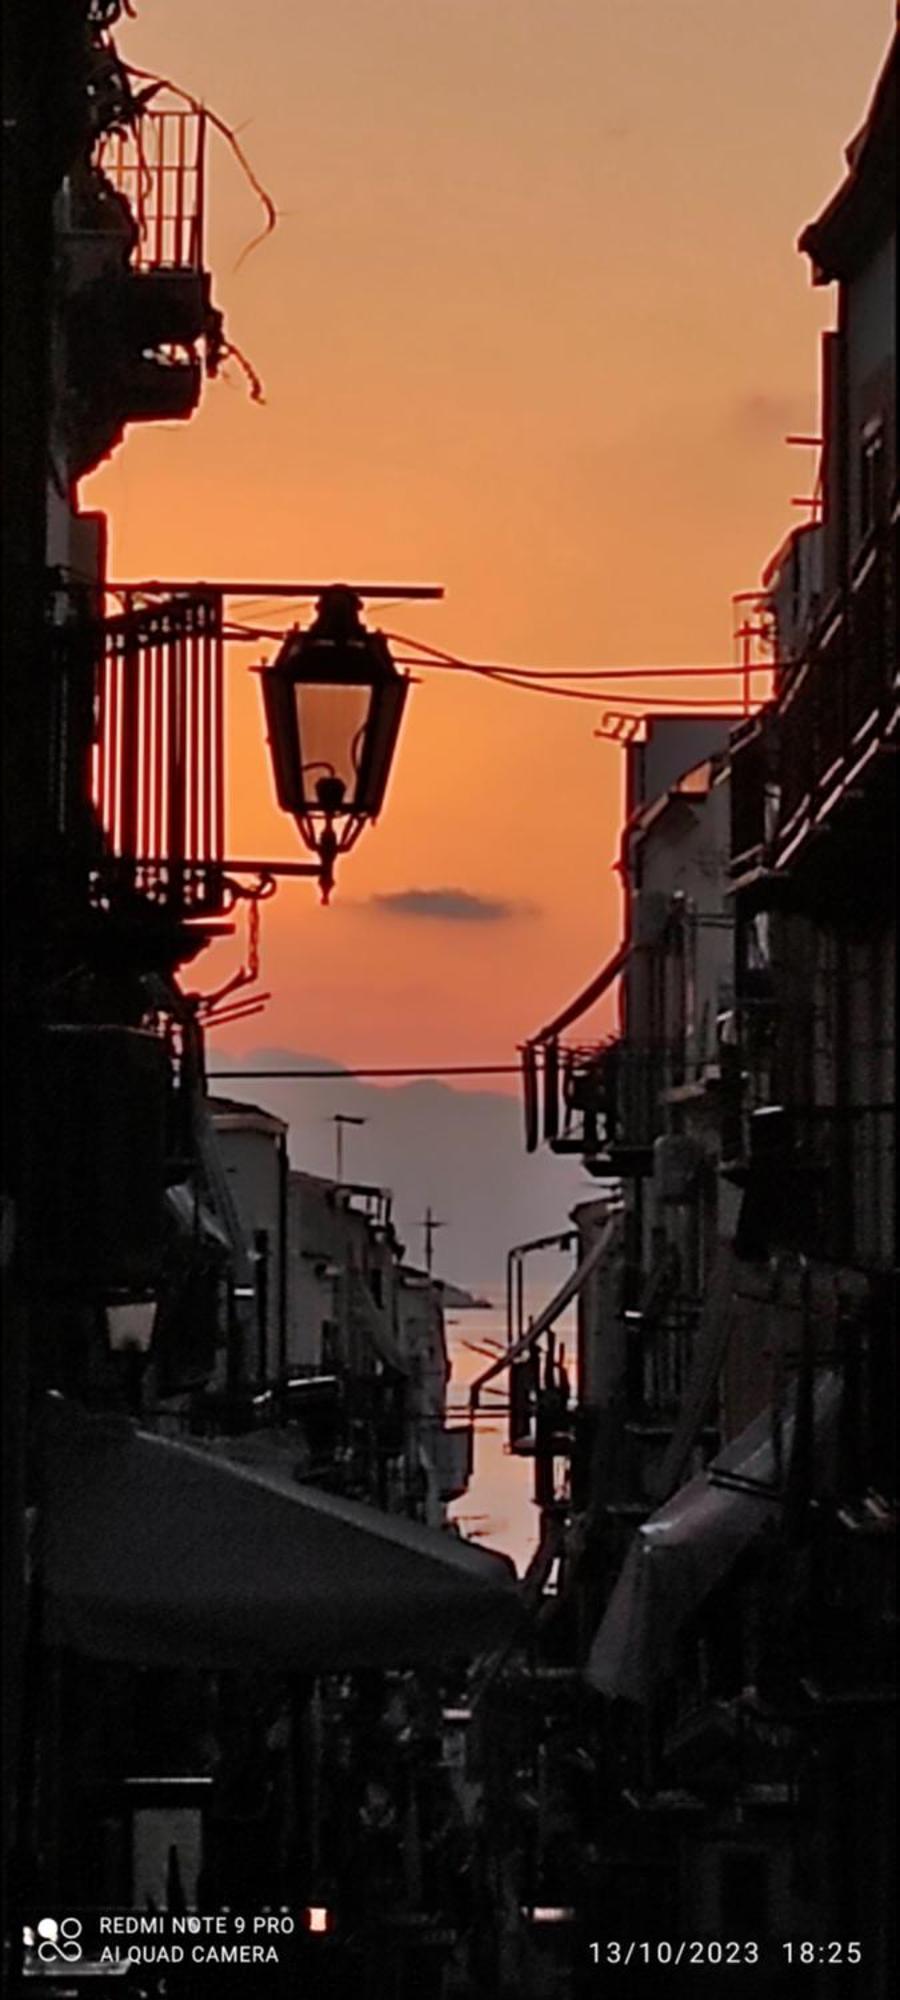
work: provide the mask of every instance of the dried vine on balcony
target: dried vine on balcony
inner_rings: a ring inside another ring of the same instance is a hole
[[[160,77],[131,64],[123,64],[127,75],[144,80],[152,86],[151,90],[142,92],[140,97],[141,107],[147,105],[160,90],[167,90],[184,102],[199,115],[204,115],[225,140],[235,157],[251,188],[260,202],[266,218],[264,227],[243,249],[234,267],[236,271],[252,252],[277,226],[278,214],[274,201],[259,179],[240,144],[236,132],[217,113],[201,103],[195,96],[169,79]]]

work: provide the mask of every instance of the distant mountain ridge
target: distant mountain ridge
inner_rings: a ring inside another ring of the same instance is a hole
[[[231,1058],[210,1052],[213,1090],[272,1111],[287,1121],[292,1165],[331,1178],[335,1171],[335,1113],[366,1119],[362,1127],[344,1127],[344,1176],[349,1180],[378,1184],[393,1191],[395,1223],[411,1264],[424,1265],[424,1220],[427,1207],[440,1227],[434,1242],[435,1273],[467,1291],[484,1289],[502,1279],[510,1246],[566,1227],[571,1205],[597,1189],[577,1165],[542,1151],[530,1157],[524,1151],[521,1106],[515,1097],[488,1090],[462,1091],[434,1078],[386,1086],[341,1075],[325,1080],[247,1078],[235,1072],[272,1069],[340,1070],[332,1059],[292,1049],[265,1047]]]

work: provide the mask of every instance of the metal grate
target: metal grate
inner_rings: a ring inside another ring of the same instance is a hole
[[[224,854],[224,694],[221,596],[212,593],[187,595],[136,608],[128,599],[123,614],[105,621],[97,687],[97,726],[92,763],[92,798],[103,828],[108,858],[99,880],[138,893],[175,914],[196,915],[222,909],[224,892],[221,865]]]
[[[100,163],[120,194],[126,198],[137,222],[139,238],[132,262],[135,269],[172,268],[199,272],[203,267],[206,119],[204,112],[181,108],[146,110],[131,131],[114,133],[105,139]]]

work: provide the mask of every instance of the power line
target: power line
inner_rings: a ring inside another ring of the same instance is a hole
[[[673,666],[642,666],[625,668],[613,667],[586,669],[579,668],[553,669],[519,668],[485,666],[475,669],[503,679],[511,674],[520,679],[537,679],[542,681],[573,680],[584,682],[649,678],[736,677],[744,672],[743,666],[735,664],[709,664],[697,665],[686,664]],[[754,665],[754,672],[772,672],[774,663],[762,662]]]
[[[746,680],[746,667],[735,664],[629,667],[545,669],[469,661],[404,634],[387,632],[385,636],[396,644],[414,649],[410,654],[397,654],[398,664],[425,670],[467,673],[511,689],[584,702],[615,700],[643,710],[663,701],[666,709],[708,712],[708,704],[701,695],[688,697],[621,692],[618,683],[627,680],[726,678]],[[281,630],[229,620],[222,635],[233,644],[284,640]],[[726,717],[743,713],[738,692],[721,696],[718,710]],[[750,671],[755,674],[770,674],[775,662],[754,662]],[[573,681],[591,684],[576,687],[559,684]],[[617,682],[614,689],[604,683]]]
[[[361,1067],[331,1070],[286,1068],[208,1070],[209,1081],[260,1080],[315,1080],[335,1082],[367,1078],[393,1078],[397,1079],[438,1078],[453,1076],[481,1076],[520,1075],[520,1066],[515,1064],[451,1065],[404,1067]]]
[[[430,660],[436,665],[497,677],[544,681],[566,680],[599,681],[610,679],[718,676],[736,677],[744,671],[742,663],[683,663],[659,665],[650,664],[622,667],[612,664],[600,667],[545,668],[506,663],[471,661],[444,651],[416,638],[389,631],[386,636],[395,643],[411,647],[427,658],[417,663],[423,665]],[[771,672],[778,662],[754,662],[754,672]]]
[[[617,679],[616,669],[607,672],[603,669],[575,670],[540,669],[482,663],[466,660],[404,634],[390,632],[385,635],[395,643],[414,648],[414,657],[406,657],[403,662],[423,668],[427,666],[471,673],[506,687],[567,699],[592,702],[612,698],[643,709],[654,700],[654,696],[613,693],[601,686],[589,689],[557,685],[559,679]],[[706,705],[699,696],[694,698],[664,697],[666,708],[705,709]],[[679,677],[690,676],[690,667],[664,670]],[[652,679],[652,669],[623,670]],[[771,671],[765,662],[756,671]],[[724,698],[738,704],[739,696]],[[736,676],[741,669],[733,667],[729,670]]]

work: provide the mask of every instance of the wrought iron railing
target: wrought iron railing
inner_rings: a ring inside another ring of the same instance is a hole
[[[587,1161],[598,1161],[617,1148],[648,1149],[665,1127],[660,1094],[681,1075],[681,1051],[666,1042],[635,1042],[622,1038],[598,1045],[571,1048],[554,1042],[528,1045],[523,1055],[528,1149],[534,1150],[541,1136],[556,1152],[580,1154]]]
[[[194,592],[148,604],[127,601],[125,611],[102,624],[96,671],[96,728],[90,786],[103,837],[103,855],[95,873],[98,899],[131,891],[177,915],[196,916],[222,909],[225,898],[222,870],[225,830],[224,693],[221,597],[216,593]]]
[[[875,529],[857,558],[845,597],[832,603],[821,621],[807,654],[785,681],[776,703],[779,733],[778,769],[780,808],[775,850],[783,853],[806,824],[827,809],[829,799],[887,725],[890,705],[896,698],[896,645],[891,633],[894,580],[888,532]]]
[[[138,240],[132,261],[135,270],[168,269],[200,271],[203,267],[206,119],[203,110],[167,106],[145,110],[132,128],[105,136],[99,164],[132,210],[138,229]]]

